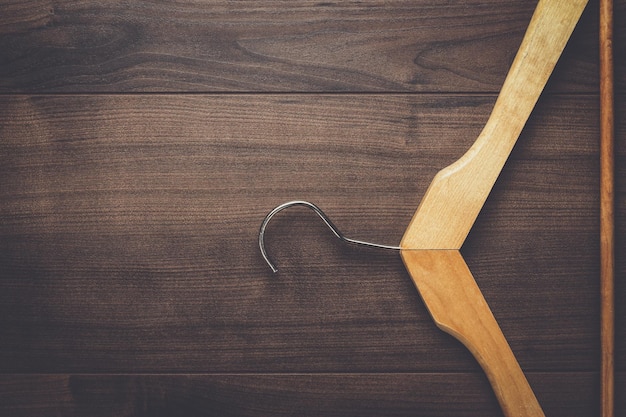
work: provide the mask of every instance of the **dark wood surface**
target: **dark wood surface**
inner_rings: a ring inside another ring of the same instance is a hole
[[[111,92],[166,91],[171,92],[246,91],[329,91],[498,92],[537,2],[532,0],[516,1],[488,0],[455,1],[442,5],[439,0],[393,1],[372,0],[363,2],[273,1],[118,1],[4,0],[0,34],[0,92]],[[553,88],[559,91],[597,92],[598,47],[597,42],[597,1],[592,1],[557,71]],[[615,53],[619,86],[626,85],[626,57],[623,48]],[[624,24],[626,9],[620,0],[615,7],[616,25]],[[618,40],[624,39],[624,31],[616,30]]]
[[[482,371],[463,345],[435,328],[397,254],[341,246],[311,212],[295,209],[278,215],[268,230],[268,248],[282,271],[273,276],[257,249],[258,226],[266,213],[276,205],[294,198],[316,201],[349,237],[396,245],[434,173],[462,155],[484,125],[536,2],[469,1],[446,5],[429,1],[348,3],[280,2],[82,2],[34,1],[2,3],[0,35],[0,415],[135,416],[183,415],[250,416],[273,415],[358,416],[501,416],[498,404]],[[548,416],[596,416],[599,408],[599,200],[597,53],[597,4],[592,2],[463,248],[466,259]],[[624,53],[626,2],[616,0],[617,148],[617,414],[626,417],[626,331],[624,237],[626,233],[626,155]]]

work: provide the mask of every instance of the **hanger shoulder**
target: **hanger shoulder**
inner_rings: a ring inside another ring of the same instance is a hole
[[[400,246],[409,249],[459,249],[463,243],[505,163],[561,54],[588,0],[540,0],[488,121],[475,143],[464,156],[438,173],[433,180],[405,233]]]
[[[472,353],[484,370],[506,416],[524,417],[535,416],[545,416],[530,386],[461,254],[456,250],[401,250],[401,256],[420,294],[438,327],[461,341]]]

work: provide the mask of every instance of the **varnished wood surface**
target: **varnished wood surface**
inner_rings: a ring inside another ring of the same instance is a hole
[[[457,158],[474,139],[457,135],[480,128],[493,97],[327,96],[225,96],[148,96],[4,97],[3,106],[12,116],[3,121],[2,253],[3,261],[2,321],[8,336],[2,346],[2,368],[9,372],[117,371],[334,371],[475,370],[473,360],[434,328],[397,255],[339,247],[315,217],[306,212],[287,213],[268,230],[269,247],[283,272],[274,277],[259,255],[255,242],[261,218],[277,202],[300,197],[318,202],[346,234],[396,244],[433,172]],[[594,105],[595,98],[553,97],[543,101],[509,167],[463,250],[503,329],[528,369],[594,370],[597,360],[595,313],[598,255],[586,249],[598,243],[597,192],[589,193],[598,181],[597,144],[586,139],[597,134],[596,114],[581,111],[577,130],[563,141],[559,132],[572,125],[570,114]]]
[[[498,92],[537,2],[529,0],[509,2],[498,0],[464,1],[442,3],[438,0],[342,2],[295,1],[289,3],[273,1],[148,1],[114,2],[51,0],[4,1],[0,27],[0,92],[67,92],[196,91],[355,91]],[[559,91],[597,92],[598,47],[597,42],[597,1],[593,1],[558,70],[554,88]],[[616,55],[618,83],[626,84],[624,47]],[[617,22],[625,20],[626,10],[623,1],[616,1]],[[617,31],[619,41],[625,38],[623,31]]]
[[[303,375],[299,374],[279,375],[240,374],[236,375],[19,375],[0,376],[0,410],[10,415],[36,417],[49,415],[45,410],[53,410],[63,416],[169,416],[173,415],[198,416],[227,416],[307,415],[336,417],[355,416],[406,416],[443,417],[499,415],[500,411],[484,375],[480,374],[330,374]],[[583,373],[566,373],[532,374],[528,376],[542,394],[547,415],[566,415],[572,417],[585,417],[597,412],[595,379],[598,375]],[[38,403],[29,405],[33,397],[38,398]]]
[[[169,415],[180,409],[185,415],[369,415],[498,416],[502,414],[484,374],[462,345],[435,327],[397,255],[342,247],[309,211],[282,212],[268,231],[268,246],[282,271],[275,277],[264,264],[255,242],[261,219],[275,204],[303,197],[319,204],[348,236],[396,245],[434,173],[466,152],[484,124],[536,2],[479,1],[448,6],[419,1],[389,3],[227,2],[206,7],[199,2],[32,2],[3,3],[0,15],[0,376],[0,415]],[[587,11],[470,235],[461,250],[548,416],[596,416],[599,408],[599,197],[597,51],[597,4]],[[616,367],[616,415],[625,416],[626,318],[623,247],[626,230],[626,160],[623,76],[624,1],[616,1],[616,226]]]

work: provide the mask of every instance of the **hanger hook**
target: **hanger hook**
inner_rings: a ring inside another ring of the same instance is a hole
[[[268,213],[261,225],[259,233],[259,248],[264,259],[275,274],[278,270],[278,269],[267,254],[264,239],[266,229],[271,219],[279,212],[285,209],[295,206],[302,206],[313,210],[323,221],[337,238],[346,243],[365,246],[372,248],[395,250],[400,250],[400,246],[393,246],[367,242],[348,238],[344,236],[323,211],[316,205],[307,201],[300,200],[296,200],[281,204]]]

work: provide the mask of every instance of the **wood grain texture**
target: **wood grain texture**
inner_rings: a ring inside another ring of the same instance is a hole
[[[260,221],[271,208],[287,199],[306,198],[318,203],[348,236],[397,245],[433,174],[462,155],[483,128],[537,0],[392,1],[338,2],[91,0],[0,0],[0,415],[22,416],[295,415],[338,416],[502,416],[483,371],[460,343],[435,328],[398,256],[340,246],[309,211],[282,213],[268,232],[268,244],[282,271],[273,277],[258,253],[256,238]],[[599,407],[599,210],[597,1],[592,0],[509,161],[461,250],[548,416],[597,416]],[[625,37],[626,0],[615,0],[616,122],[616,415],[626,417],[626,331],[624,238],[626,231]]]
[[[108,1],[31,0],[16,2],[4,0],[0,32],[0,92],[129,92],[152,91],[168,92],[265,91],[348,91],[495,92],[499,90],[536,5],[536,0],[508,2],[489,0],[440,3],[435,0],[340,2],[297,1],[287,3],[272,1]],[[556,73],[553,91],[597,92],[597,4],[595,0],[585,15]],[[618,83],[626,84],[626,53],[616,52]],[[617,0],[615,13],[621,18],[626,15],[626,0]],[[624,31],[618,31],[617,36],[623,39]]]
[[[408,416],[439,417],[502,416],[483,374],[368,374],[254,375],[0,375],[0,411],[6,415],[36,417],[49,415],[47,409],[64,416],[169,416],[175,414],[190,416],[248,416],[287,415],[331,417],[360,416]],[[543,395],[547,416],[588,417],[596,412],[596,373],[551,373],[546,374],[530,374],[529,378]]]
[[[339,246],[311,213],[285,213],[268,231],[268,244],[283,273],[273,277],[255,247],[258,227],[265,213],[279,202],[299,197],[318,202],[346,234],[374,241],[397,243],[433,173],[462,154],[487,116],[494,97],[334,96],[101,96],[3,97],[2,135],[1,264],[0,316],[2,333],[0,364],[3,372],[264,371],[298,372],[478,370],[475,363],[462,347],[434,327],[398,257]],[[581,109],[594,107],[594,97],[551,97],[541,104],[502,176],[462,251],[521,363],[528,370],[592,370],[597,368],[597,295],[598,255],[587,249],[598,244],[598,145],[587,138],[597,136],[597,114]]]

